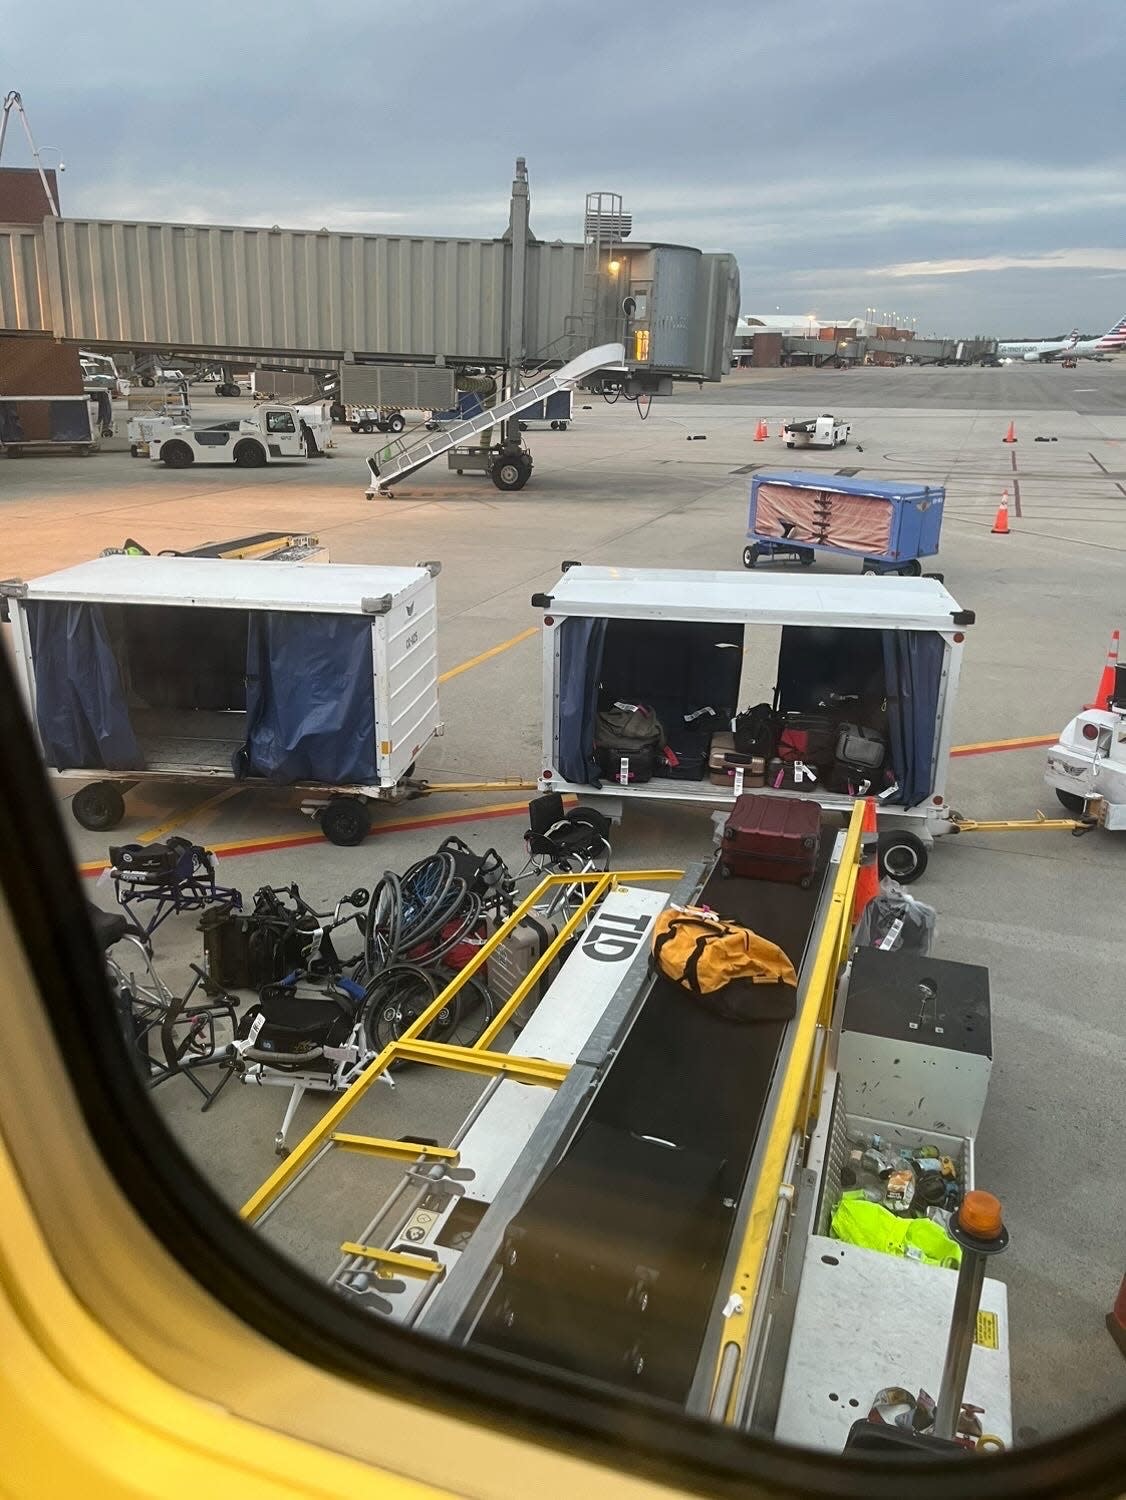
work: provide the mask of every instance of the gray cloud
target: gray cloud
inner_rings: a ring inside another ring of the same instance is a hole
[[[1098,332],[1122,312],[1110,302],[1126,239],[1126,108],[1114,69],[1126,38],[1126,9],[1119,0],[951,0],[931,6],[885,0],[716,0],[697,6],[654,0],[642,7],[494,0],[486,15],[446,0],[337,0],[329,9],[237,7],[197,0],[187,13],[124,0],[107,11],[63,0],[41,9],[4,3],[4,88],[21,88],[40,142],[60,147],[67,163],[62,206],[72,214],[488,236],[503,230],[514,156],[527,156],[532,177],[534,229],[545,238],[577,238],[587,189],[622,191],[640,236],[678,240],[739,255],[746,311],[782,309],[848,317],[880,305],[946,331],[1040,332],[1078,325]],[[44,14],[56,40],[70,45],[43,46]]]

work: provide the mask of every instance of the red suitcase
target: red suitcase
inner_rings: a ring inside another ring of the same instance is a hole
[[[799,884],[804,888],[812,884],[817,865],[821,834],[821,809],[818,803],[794,798],[748,794],[738,797],[724,829],[720,858],[722,875]]]

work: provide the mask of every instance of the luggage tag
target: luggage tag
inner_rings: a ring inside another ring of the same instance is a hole
[[[625,785],[630,781],[629,764],[629,759],[628,755],[623,755],[620,760],[619,769],[619,783]]]
[[[736,766],[734,776],[734,796],[738,798],[743,795],[745,768],[742,766]]]

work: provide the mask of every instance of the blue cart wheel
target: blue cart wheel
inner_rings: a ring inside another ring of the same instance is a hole
[[[815,555],[812,550],[802,549],[799,553],[799,562],[802,567],[810,567],[814,565],[815,559]]]
[[[898,569],[899,573],[904,576],[921,576],[922,568],[921,562],[917,559],[912,559],[903,565]]]
[[[749,545],[744,548],[743,555],[743,563],[746,568],[754,568],[761,554],[762,549],[757,545]]]

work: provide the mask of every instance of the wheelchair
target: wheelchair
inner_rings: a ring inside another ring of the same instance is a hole
[[[193,963],[194,979],[185,994],[177,997],[166,985],[153,964],[147,934],[128,914],[106,912],[88,901],[87,907],[96,943],[104,956],[107,978],[127,1046],[142,1081],[151,1089],[182,1073],[205,1100],[201,1109],[207,1111],[230,1076],[226,1073],[211,1090],[194,1074],[197,1069],[224,1061],[227,1051],[227,1038],[220,1039],[218,1023],[223,1022],[232,1036],[235,1030],[238,999],[213,983],[206,973]],[[144,972],[141,979],[110,951],[122,943],[130,943],[139,956]],[[154,1036],[159,1042],[159,1054],[153,1048]],[[201,993],[202,1001],[192,998]]]
[[[175,913],[199,911],[210,906],[222,906],[228,911],[242,909],[242,899],[239,890],[217,885],[215,856],[212,852],[181,837],[173,836],[162,842],[144,845],[134,843],[109,848],[110,875],[116,899],[125,913],[141,931],[146,943],[167,917]],[[137,919],[133,907],[153,903],[156,907],[146,925]]]

